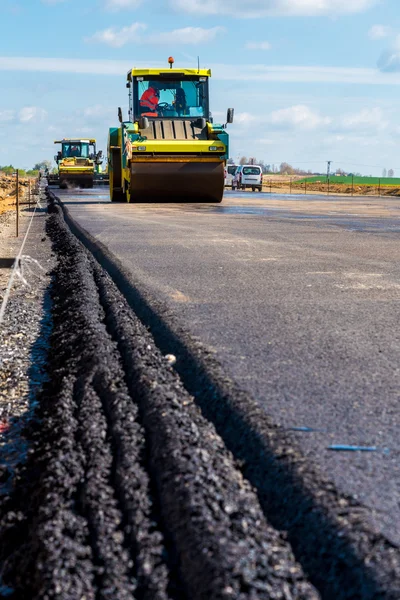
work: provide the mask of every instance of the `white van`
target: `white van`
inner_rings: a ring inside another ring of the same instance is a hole
[[[232,190],[238,189],[242,189],[251,188],[254,192],[257,188],[258,191],[262,191],[262,168],[258,165],[242,165],[237,167],[235,174],[232,181]]]
[[[238,165],[227,164],[225,168],[225,186],[230,186],[232,185],[232,181],[237,169]]]

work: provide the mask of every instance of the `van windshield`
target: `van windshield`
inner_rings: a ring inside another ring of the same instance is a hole
[[[233,175],[235,174],[237,167],[234,165],[228,165],[227,170],[228,174]]]
[[[261,170],[260,167],[244,167],[243,170],[243,174],[246,175],[259,175]]]

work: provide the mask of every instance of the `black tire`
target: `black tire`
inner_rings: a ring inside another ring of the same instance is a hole
[[[122,187],[122,176],[121,153],[121,148],[113,148],[111,154],[111,159],[113,174],[113,187],[111,191],[110,189],[111,202],[123,203],[127,201],[126,195]]]
[[[255,188],[256,190],[255,186],[252,186],[252,191],[255,192]]]

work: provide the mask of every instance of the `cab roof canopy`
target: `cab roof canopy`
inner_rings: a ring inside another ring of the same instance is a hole
[[[63,138],[62,140],[54,141],[55,144],[70,143],[87,143],[92,144],[96,143],[96,139],[89,139],[71,138]]]
[[[177,69],[173,68],[151,69],[144,69],[134,68],[127,72],[127,81],[132,81],[133,78],[138,76],[143,77],[149,76],[154,77],[158,77],[156,76],[171,78],[175,75],[178,77],[182,77],[186,76],[195,77],[197,76],[202,77],[211,77],[211,69]]]

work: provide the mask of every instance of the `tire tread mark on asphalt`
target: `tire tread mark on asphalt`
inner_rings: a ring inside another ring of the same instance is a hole
[[[368,519],[367,510],[353,499],[339,493],[333,484],[314,465],[307,462],[298,447],[294,437],[276,426],[252,397],[232,382],[212,355],[185,330],[162,303],[156,300],[139,285],[131,282],[131,276],[107,248],[84,230],[70,217],[67,208],[63,206],[65,217],[72,230],[97,259],[110,275],[144,325],[148,327],[162,353],[174,353],[177,358],[176,368],[187,390],[194,396],[204,415],[215,424],[218,432],[241,465],[243,473],[257,490],[261,505],[267,518],[277,529],[285,531],[298,560],[324,599],[397,600],[400,596],[400,550],[373,528]]]

